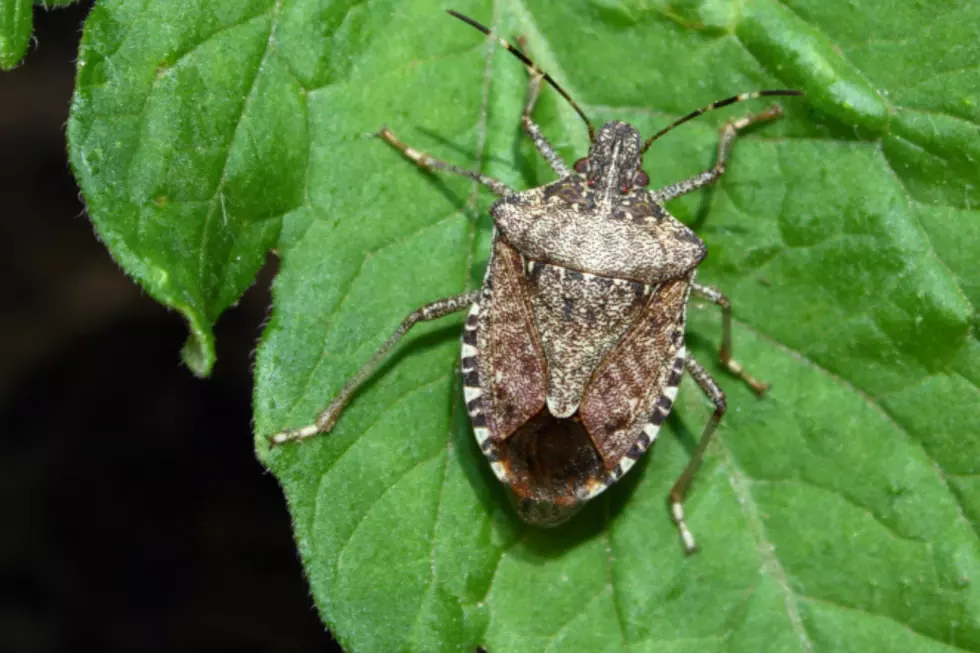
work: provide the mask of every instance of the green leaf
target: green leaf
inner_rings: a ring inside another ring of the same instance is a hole
[[[646,134],[709,101],[756,88],[802,87],[806,99],[785,98],[786,117],[740,138],[724,179],[710,190],[672,202],[669,209],[699,230],[710,250],[698,279],[723,289],[735,306],[734,354],[774,389],[760,401],[713,363],[721,328],[716,307],[691,306],[688,344],[728,392],[728,409],[686,508],[703,552],[685,559],[665,499],[708,419],[712,407],[688,379],[655,452],[566,526],[546,531],[519,523],[473,440],[458,386],[458,316],[415,328],[357,396],[330,435],[269,451],[264,435],[308,423],[414,307],[479,285],[490,242],[489,197],[464,179],[425,174],[372,135],[384,123],[415,148],[528,188],[553,178],[518,129],[526,76],[518,62],[430,2],[327,5],[273,0],[147,3],[119,0],[99,4],[86,24],[69,135],[72,160],[98,232],[122,266],[154,296],[188,317],[194,370],[205,372],[213,361],[212,322],[249,286],[269,247],[281,254],[272,313],[257,354],[255,403],[256,447],[284,488],[314,598],[328,626],[349,651],[471,651],[480,643],[492,651],[980,651],[980,271],[980,80],[979,5],[823,0],[678,1],[460,2],[456,9],[497,26],[508,38],[525,35],[530,52],[598,121],[627,119]],[[762,100],[700,118],[657,143],[644,162],[653,185],[676,181],[711,166],[722,122],[769,106]],[[571,109],[547,88],[534,117],[569,162],[586,152],[585,130]]]
[[[0,0],[0,70],[10,70],[18,66],[26,55],[33,31],[33,9],[35,5],[45,8],[68,6],[77,0]]]
[[[192,332],[183,357],[194,373],[207,374],[215,360],[212,324],[248,287],[280,233],[283,215],[304,204],[307,155],[306,91],[289,70],[290,64],[274,33],[282,19],[265,0],[245,2],[105,2],[96,6],[86,23],[78,66],[78,77],[68,134],[72,163],[97,230],[121,265],[157,300],[184,313]]]
[[[0,0],[0,69],[9,70],[17,66],[26,54],[30,39],[33,25],[33,0]]]

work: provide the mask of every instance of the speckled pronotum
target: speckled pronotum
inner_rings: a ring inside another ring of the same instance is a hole
[[[465,398],[476,439],[499,480],[509,488],[518,514],[529,523],[552,527],[570,518],[583,504],[620,479],[650,447],[671,410],[685,370],[716,405],[690,461],[669,492],[669,507],[687,552],[696,551],[695,539],[684,522],[683,502],[710,439],[727,408],[723,390],[685,348],[686,307],[692,292],[717,304],[722,310],[723,334],[719,360],[762,396],[768,386],[748,375],[732,356],[729,301],[720,291],[694,282],[696,268],[706,255],[705,243],[664,208],[665,202],[715,182],[722,175],[737,133],[750,125],[781,116],[780,106],[729,122],[722,128],[715,166],[691,178],[652,191],[641,167],[645,151],[671,129],[708,111],[759,96],[802,95],[795,90],[765,90],[737,95],[711,104],[682,117],[643,142],[634,126],[613,120],[596,131],[583,111],[556,82],[518,49],[499,39],[498,43],[522,61],[531,73],[521,126],[559,179],[536,189],[517,191],[479,172],[464,170],[405,145],[386,127],[378,135],[422,168],[443,170],[475,180],[500,197],[490,208],[495,227],[491,253],[481,289],[435,301],[411,313],[310,426],[284,430],[269,437],[277,445],[329,432],[358,388],[412,325],[469,309],[462,337],[461,373]],[[589,153],[569,169],[530,117],[544,79],[571,104],[589,127]],[[490,29],[451,10],[450,14],[492,37]]]

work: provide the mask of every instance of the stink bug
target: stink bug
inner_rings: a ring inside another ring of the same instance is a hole
[[[685,369],[716,406],[692,457],[669,494],[670,511],[688,553],[696,550],[695,539],[685,525],[682,503],[712,435],[726,410],[725,393],[684,347],[686,307],[692,292],[721,306],[723,330],[720,361],[762,396],[768,386],[748,375],[731,356],[730,303],[720,291],[694,282],[695,270],[707,252],[703,242],[664,208],[665,202],[715,182],[722,174],[736,134],[747,126],[781,116],[778,104],[759,114],[729,121],[721,130],[717,161],[709,171],[653,191],[641,166],[643,154],[660,137],[681,124],[711,110],[761,96],[802,95],[795,90],[764,90],[720,100],[678,119],[643,142],[634,126],[613,120],[596,131],[585,113],[549,75],[540,70],[524,53],[501,39],[497,43],[522,61],[531,73],[522,120],[523,129],[560,179],[522,192],[478,172],[465,170],[407,146],[385,127],[378,135],[422,168],[443,170],[473,179],[501,197],[490,208],[496,231],[482,288],[428,304],[410,314],[311,425],[278,432],[269,438],[274,445],[329,432],[357,389],[411,326],[469,308],[462,339],[461,373],[466,402],[476,438],[498,479],[508,487],[522,519],[548,527],[564,522],[586,502],[620,479],[653,443],[672,406]],[[531,118],[543,80],[557,90],[586,122],[590,140],[589,154],[568,168]],[[452,10],[448,13],[492,37],[490,29]]]

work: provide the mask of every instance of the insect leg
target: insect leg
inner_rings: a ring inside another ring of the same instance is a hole
[[[746,116],[727,122],[721,129],[717,160],[712,168],[693,177],[664,187],[653,191],[653,199],[660,204],[703,187],[717,181],[725,171],[725,167],[735,139],[739,131],[751,125],[780,117],[783,109],[778,105],[774,105],[767,110],[758,114]]]
[[[551,145],[531,117],[540,93],[541,84],[544,78],[544,73],[536,66],[528,67],[529,81],[525,105],[521,120],[523,129],[532,140],[536,148],[558,176],[563,178],[570,175],[571,171]],[[519,39],[520,46],[524,47],[523,39]]]
[[[740,378],[752,388],[758,396],[762,396],[770,389],[768,384],[755,378],[746,372],[741,364],[732,357],[731,326],[731,302],[724,294],[714,287],[693,283],[692,292],[717,304],[722,309],[722,324],[723,328],[722,343],[719,352],[719,360],[731,373]]]
[[[380,137],[400,151],[408,158],[424,169],[432,170],[437,169],[445,170],[451,173],[467,177],[483,185],[499,196],[506,196],[515,192],[502,182],[475,171],[466,170],[455,165],[441,160],[407,146],[396,137],[387,127],[383,127],[378,133]]]
[[[669,493],[670,512],[679,530],[687,555],[696,552],[697,546],[693,535],[685,523],[683,507],[683,503],[695,475],[699,468],[706,449],[727,407],[725,394],[704,368],[689,355],[684,362],[687,370],[716,407],[707,424],[687,466],[675,482]]]
[[[478,299],[480,291],[476,290],[436,301],[425,305],[409,314],[386,341],[345,385],[324,411],[320,413],[313,424],[306,426],[282,431],[269,436],[270,444],[277,445],[314,436],[320,433],[328,433],[333,427],[342,411],[348,403],[359,386],[366,380],[396,343],[417,323],[436,319],[467,308]]]

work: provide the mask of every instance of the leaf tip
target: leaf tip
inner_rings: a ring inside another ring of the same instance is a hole
[[[194,375],[199,378],[204,378],[209,375],[216,361],[214,336],[209,328],[201,328],[192,321],[188,338],[181,350],[181,357],[183,361]]]

